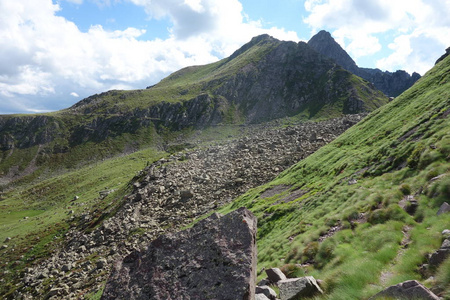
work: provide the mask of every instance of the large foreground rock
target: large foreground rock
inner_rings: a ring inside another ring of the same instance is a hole
[[[105,288],[102,299],[159,299],[163,300],[176,299],[243,299],[253,300],[255,295],[256,245],[256,227],[257,221],[251,212],[244,208],[241,208],[224,216],[216,214],[198,223],[192,228],[173,234],[164,235],[152,242],[146,251],[140,252],[136,251],[115,264],[114,268]]]
[[[309,297],[313,296],[317,294],[322,294],[323,292],[317,283],[314,277],[310,276],[305,277],[288,279],[279,281],[278,285],[280,292],[280,296],[281,300],[289,300],[300,299],[305,297]]]
[[[439,298],[433,293],[421,284],[415,280],[410,280],[402,283],[396,284],[398,285],[391,286],[375,295],[368,300],[384,299],[388,298],[389,299],[410,299],[433,300],[439,300]]]

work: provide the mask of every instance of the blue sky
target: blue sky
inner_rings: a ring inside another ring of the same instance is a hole
[[[0,114],[42,112],[63,109],[90,95],[112,89],[138,89],[154,84],[171,73],[185,66],[210,63],[229,55],[256,35],[267,33],[281,40],[306,41],[321,29],[329,31],[333,36],[361,67],[369,67],[392,71],[403,69],[410,73],[416,71],[423,75],[450,44],[450,1],[444,0],[214,0],[0,0]]]

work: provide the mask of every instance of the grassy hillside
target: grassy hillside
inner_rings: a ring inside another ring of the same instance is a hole
[[[366,299],[385,287],[410,279],[416,279],[442,292],[446,299],[450,298],[450,261],[448,260],[437,269],[419,272],[421,265],[427,262],[427,255],[441,247],[441,231],[450,227],[450,214],[435,215],[442,202],[450,200],[450,77],[450,56],[431,70],[411,88],[393,101],[377,110],[334,141],[284,172],[273,182],[250,191],[220,211],[225,212],[244,206],[252,210],[258,218],[258,268],[269,267],[281,267],[293,276],[308,274],[325,281],[326,295],[319,299]],[[415,213],[407,213],[411,198],[417,200],[419,205]]]

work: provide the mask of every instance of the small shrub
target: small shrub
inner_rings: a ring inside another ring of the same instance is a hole
[[[433,169],[429,171],[426,175],[426,180],[428,181],[435,177],[439,175],[438,171],[435,169]]]
[[[426,191],[427,196],[431,198],[434,198],[433,205],[434,207],[438,207],[442,205],[442,204],[450,199],[450,176],[447,176],[433,183]]]
[[[298,256],[299,254],[299,248],[296,246],[294,246],[289,252],[286,257],[286,261],[289,262],[290,262],[299,258]]]
[[[325,264],[333,258],[333,254],[336,247],[336,243],[333,238],[328,238],[319,245],[318,251],[315,257],[316,263],[319,268],[324,266]]]
[[[368,217],[368,222],[372,224],[382,224],[389,220],[404,221],[406,220],[406,212],[397,205],[395,203],[394,205],[390,205],[388,208],[380,209],[371,212]]]
[[[387,221],[388,219],[386,209],[377,209],[369,213],[368,218],[368,222],[372,224],[381,224]]]
[[[306,261],[310,261],[313,260],[317,253],[319,248],[319,243],[315,241],[307,244],[305,248],[303,250],[302,254],[306,259]]]
[[[279,269],[289,278],[295,278],[302,277],[306,275],[304,270],[300,265],[294,264],[287,264],[283,266]]]
[[[350,210],[348,213],[347,212],[344,216],[344,219],[348,221],[349,222],[353,220],[357,220],[359,217],[359,212],[355,209]]]
[[[399,187],[401,188],[399,188],[403,195],[410,195],[411,193],[411,187],[407,184],[403,184]]]
[[[442,153],[438,152],[439,151],[427,149],[421,156],[420,159],[418,166],[419,169],[425,169],[426,167],[434,162],[439,160],[443,158]]]
[[[413,150],[411,154],[408,158],[407,161],[408,167],[413,168],[413,169],[417,167],[419,163],[421,154],[422,154],[425,149],[425,145],[421,143],[422,144],[417,145],[415,149]]]

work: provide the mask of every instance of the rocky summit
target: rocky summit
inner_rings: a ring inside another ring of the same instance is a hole
[[[161,236],[152,242],[146,251],[136,251],[115,264],[101,299],[156,299],[160,300],[173,299],[194,299],[253,300],[255,295],[256,253],[256,231],[257,221],[253,214],[244,207],[224,216],[214,214],[208,218],[197,223],[192,228],[175,233]]]
[[[404,71],[400,70],[394,72],[382,71],[378,69],[364,68],[358,67],[354,61],[347,53],[333,38],[329,32],[322,30],[315,35],[308,41],[308,45],[323,55],[332,59],[345,69],[362,78],[374,84],[375,87],[380,90],[388,96],[395,97],[399,95],[413,85],[421,76],[415,72],[411,75]]]

